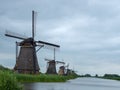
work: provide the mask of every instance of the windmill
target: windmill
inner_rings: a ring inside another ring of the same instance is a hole
[[[69,75],[70,71],[69,66],[69,62],[65,67],[65,75]]]
[[[72,74],[77,75],[76,73],[77,72],[73,70],[75,69],[69,69],[69,62],[65,67],[67,68],[65,69],[66,71],[65,75],[74,75]]]
[[[57,74],[62,75],[66,75],[66,74],[68,70],[69,65],[68,63],[65,67],[65,62],[63,65],[59,67],[59,73]]]
[[[32,37],[28,37],[22,36],[18,34],[12,32],[8,32],[8,30],[5,34],[5,36],[6,36],[19,39],[23,41],[19,42],[16,42],[16,63],[14,69],[16,72],[21,73],[35,74],[39,73],[39,69],[40,70],[38,62],[36,52],[37,54],[37,51],[45,45],[51,46],[55,48],[59,48],[61,46],[54,44],[42,41],[36,41],[34,38],[35,34],[34,36],[35,31],[34,28],[35,28],[34,21],[35,16],[34,18],[35,13],[36,12],[32,11]],[[20,46],[19,55],[18,52],[18,46]],[[36,51],[36,47],[39,47],[39,49],[37,50]]]
[[[57,74],[56,68],[56,64],[66,64],[63,62],[59,61],[55,61],[55,47],[54,50],[54,59],[45,59],[46,62],[47,60],[47,69],[46,74]]]
[[[45,59],[46,62],[47,60],[47,69],[46,74],[57,74],[56,68],[56,64],[66,64],[64,62],[52,60],[53,59]]]

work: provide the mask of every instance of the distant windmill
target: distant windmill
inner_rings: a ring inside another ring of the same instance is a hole
[[[72,75],[70,74],[74,75],[78,75],[75,73],[77,72],[73,70],[75,69],[69,69],[69,65],[68,63],[65,67],[67,68],[65,69],[66,71],[65,75]]]
[[[26,37],[13,33],[10,32],[6,32],[5,36],[11,37],[23,40],[24,41],[18,42],[16,42],[16,63],[14,69],[16,72],[21,73],[25,73],[34,74],[32,73],[36,74],[39,73],[40,68],[39,67],[36,53],[37,51],[45,45],[52,46],[55,48],[55,47],[58,48],[61,46],[53,44],[46,42],[42,41],[38,41],[34,40],[34,32],[35,34],[34,25],[34,16],[35,12],[33,10],[32,12],[32,37]],[[18,55],[17,51],[18,53],[18,46],[20,46],[20,48],[19,55]],[[36,51],[36,47],[39,47],[39,49],[37,50]]]
[[[62,64],[66,64],[64,62],[58,61],[55,60],[55,48],[54,50],[54,59],[45,59],[46,62],[47,60],[47,69],[46,74],[57,74],[56,68],[56,64],[60,64],[58,63]]]
[[[62,64],[66,64],[64,62],[52,60],[53,59],[45,59],[46,62],[47,60],[47,69],[46,74],[57,74],[56,68],[56,64],[60,64],[58,63]]]
[[[66,65],[66,67],[64,63],[63,65],[59,67],[59,73],[57,74],[61,75],[65,75],[66,74],[68,70],[69,64]]]

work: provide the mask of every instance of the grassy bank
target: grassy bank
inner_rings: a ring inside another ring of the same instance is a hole
[[[77,76],[72,75],[68,76],[64,76],[52,75],[48,75],[42,74],[38,75],[34,75],[20,74],[14,74],[14,75],[18,81],[19,82],[64,82],[70,79],[73,79],[77,77]]]
[[[15,73],[11,70],[7,68],[5,68],[2,66],[0,66],[0,90],[22,90],[22,85],[19,83],[30,82],[64,82],[70,79],[74,79],[78,77],[76,74],[72,74],[67,76],[51,75],[42,74],[36,75],[23,74],[19,74]]]
[[[70,75],[66,76],[52,75],[41,74],[37,75],[23,74],[19,74],[9,71],[4,71],[0,70],[0,79],[1,83],[3,78],[5,82],[5,80],[9,80],[9,79],[12,80],[12,78],[14,83],[14,81],[17,82],[21,82],[19,83],[23,82],[21,83],[26,82],[64,82],[70,79],[73,79],[79,77],[76,75]],[[10,77],[8,79],[6,78],[4,77]]]
[[[19,74],[15,73],[11,70],[2,66],[1,64],[0,67],[0,73],[3,73],[3,76],[1,76],[0,81],[1,79],[4,75],[4,74],[7,75],[8,75],[15,78],[17,80],[15,81],[22,82],[64,82],[70,79],[73,79],[78,77],[77,74],[73,73],[73,74],[67,76],[53,75],[40,74],[36,75],[24,74]]]
[[[19,83],[30,82],[64,82],[70,79],[73,79],[77,77],[77,76],[74,75],[66,76],[50,75],[41,74],[39,75],[32,75],[22,74],[18,74],[8,71],[1,71],[0,69],[0,90],[23,90],[22,87],[23,86]]]

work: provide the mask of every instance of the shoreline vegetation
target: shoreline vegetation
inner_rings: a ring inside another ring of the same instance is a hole
[[[114,74],[106,74],[102,77],[99,78],[108,79],[120,81],[120,75]]]
[[[97,74],[94,76],[89,75],[91,74],[82,75],[78,75],[75,73],[72,74],[67,76],[56,75],[52,75],[42,74],[43,73],[35,75],[25,74],[20,74],[16,73],[8,68],[6,68],[0,65],[0,90],[23,90],[23,86],[22,83],[27,83],[42,82],[66,82],[67,80],[74,79],[79,77],[83,78],[81,77],[89,77],[100,78],[104,79],[119,80],[120,82],[120,76],[116,74],[106,74],[103,76],[98,76]]]
[[[37,82],[66,82],[67,80],[74,79],[80,76],[75,73],[72,74],[67,76],[54,75],[40,74],[35,75],[25,74],[19,74],[14,72],[8,68],[6,68],[1,65],[0,66],[0,89],[3,90],[23,90],[23,88],[22,83]]]
[[[16,76],[17,81],[22,83],[29,82],[65,82],[70,79],[74,79],[78,77],[79,76],[73,75],[66,76],[52,75],[48,75],[44,74],[36,75],[22,74],[14,74],[15,78]]]
[[[34,75],[35,74],[20,74],[16,73],[8,68],[6,68],[0,65],[0,73],[9,74],[16,78],[16,80],[19,82],[23,82],[21,83],[26,82],[65,82],[70,79],[74,79],[78,77],[80,76],[75,73],[73,73],[69,75],[54,75],[44,74],[42,73]]]
[[[13,77],[15,76],[8,71],[4,71],[0,70],[0,90],[23,90],[23,88],[22,84],[21,84],[17,81],[16,77]]]

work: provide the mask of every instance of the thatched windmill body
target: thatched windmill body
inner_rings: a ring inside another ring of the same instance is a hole
[[[32,11],[32,37],[27,38],[22,36],[18,35],[15,34],[10,32],[6,32],[5,36],[11,37],[23,40],[20,42],[16,42],[16,63],[14,69],[16,72],[21,73],[27,73],[32,74],[32,73],[36,74],[39,73],[39,69],[40,70],[37,58],[36,52],[42,47],[45,45],[47,45],[59,48],[61,46],[53,44],[46,42],[42,41],[38,41],[34,40],[34,13],[36,12]],[[20,46],[19,54],[17,53],[18,51],[18,46]],[[39,49],[37,50],[36,51],[36,47],[39,47]]]

